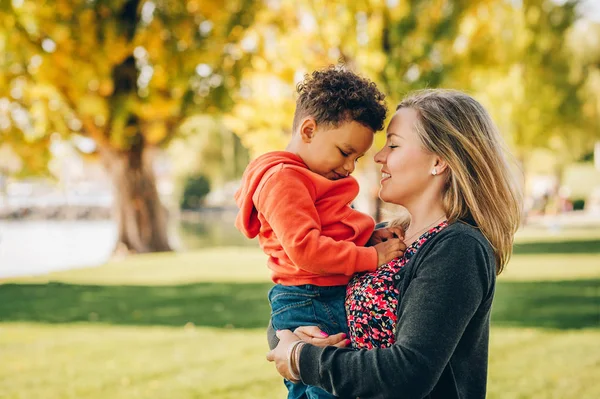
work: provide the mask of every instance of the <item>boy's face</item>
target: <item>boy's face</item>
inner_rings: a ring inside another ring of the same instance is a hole
[[[371,147],[374,137],[374,131],[355,121],[343,122],[337,127],[322,125],[318,126],[309,120],[308,125],[303,123],[300,128],[302,143],[299,154],[310,170],[330,180],[337,180],[348,176],[354,171],[357,160]]]

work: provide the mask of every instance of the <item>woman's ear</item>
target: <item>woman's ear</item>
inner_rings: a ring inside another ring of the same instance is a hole
[[[434,165],[432,168],[431,174],[435,176],[436,175],[442,174],[448,167],[448,165],[446,161],[438,157],[436,157],[434,161]]]
[[[311,142],[316,130],[317,125],[315,119],[311,117],[306,117],[302,122],[299,129],[299,132],[303,142],[307,143]]]

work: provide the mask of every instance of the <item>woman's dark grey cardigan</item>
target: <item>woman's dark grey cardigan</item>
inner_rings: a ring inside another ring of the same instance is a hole
[[[479,230],[460,221],[447,227],[423,245],[404,268],[395,277],[400,293],[395,343],[390,349],[356,350],[346,348],[303,346],[300,359],[300,374],[305,384],[318,386],[343,398],[445,398],[477,399],[486,397],[490,314],[496,279],[493,248]]]

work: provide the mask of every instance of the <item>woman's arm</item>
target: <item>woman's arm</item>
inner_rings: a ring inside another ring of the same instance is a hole
[[[398,322],[397,341],[391,348],[358,351],[331,347],[321,348],[306,344],[301,349],[299,359],[299,370],[303,383],[318,386],[341,397],[382,398],[401,396],[405,398],[421,398],[431,392],[452,355],[468,324],[482,302],[490,293],[493,282],[494,262],[493,255],[475,238],[467,234],[455,234],[444,237],[425,255],[415,277],[404,294],[401,305],[401,317]]]

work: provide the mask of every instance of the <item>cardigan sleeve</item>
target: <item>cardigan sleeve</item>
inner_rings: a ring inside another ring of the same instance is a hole
[[[273,230],[287,255],[294,264],[301,269],[316,274],[340,274],[350,276],[357,272],[373,270],[377,268],[377,253],[375,248],[358,246],[352,242],[344,241],[337,241],[321,234],[321,221],[315,205],[314,188],[311,182],[306,177],[290,168],[284,168],[271,176],[264,184],[259,195],[257,205]]]
[[[431,392],[451,357],[469,322],[492,288],[492,278],[488,275],[494,268],[493,257],[477,239],[467,234],[453,233],[434,243],[420,262],[414,276],[403,295],[399,311],[400,317],[397,324],[395,344],[389,348],[366,350],[343,349],[332,347],[320,348],[310,345],[303,346],[300,358],[300,370],[303,383],[318,386],[341,397],[380,398],[422,398]]]

